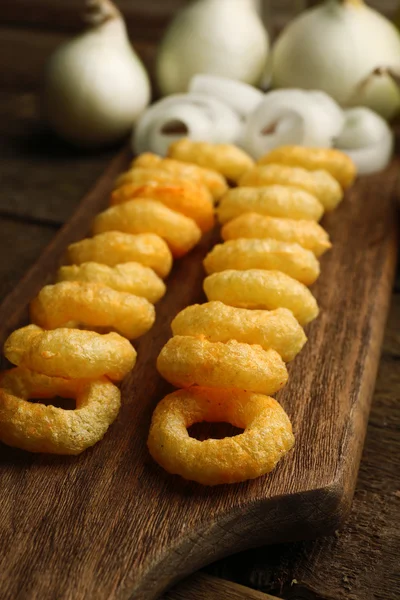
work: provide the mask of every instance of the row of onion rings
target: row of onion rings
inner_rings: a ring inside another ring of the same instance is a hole
[[[276,161],[263,157],[258,165],[226,176],[240,185],[223,196],[217,210],[220,221],[224,224],[222,232],[225,243],[216,245],[203,261],[208,276],[203,283],[209,303],[188,307],[178,314],[172,323],[173,336],[162,349],[157,362],[159,373],[172,384],[183,389],[164,398],[154,412],[147,445],[154,459],[169,472],[206,485],[240,482],[269,472],[294,443],[290,421],[284,411],[268,394],[274,394],[285,385],[288,375],[284,361],[292,360],[307,341],[302,326],[315,319],[319,311],[316,300],[306,286],[313,284],[320,272],[318,257],[331,247],[328,234],[316,223],[325,211],[333,210],[343,199],[343,189],[353,181],[355,172],[350,160],[336,151],[290,149],[273,152]],[[221,173],[223,168],[215,159],[216,147],[187,140],[173,143],[168,155],[205,166],[217,165]],[[188,427],[200,421],[230,423],[245,430],[241,435],[220,440],[209,439],[201,442],[189,436]],[[226,155],[221,152],[220,160],[226,160]]]
[[[30,314],[33,324],[14,331],[5,342],[4,355],[18,367],[0,375],[0,440],[10,445],[34,452],[48,452],[60,454],[78,454],[101,439],[118,414],[120,403],[120,392],[113,382],[120,382],[136,364],[136,351],[128,341],[144,334],[152,327],[155,319],[154,304],[164,295],[166,287],[162,280],[171,270],[173,257],[179,257],[191,250],[199,240],[203,231],[208,231],[214,224],[213,198],[219,197],[228,188],[222,175],[197,167],[183,166],[183,185],[177,176],[175,161],[162,161],[147,155],[120,179],[134,182],[113,191],[112,198],[113,206],[96,217],[93,228],[94,236],[70,245],[67,254],[72,265],[61,266],[57,275],[57,283],[45,286],[31,303]],[[76,409],[72,411],[41,403],[30,403],[31,398],[51,400],[53,396],[76,399]]]

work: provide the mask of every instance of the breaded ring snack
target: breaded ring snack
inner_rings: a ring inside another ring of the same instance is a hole
[[[265,164],[276,163],[296,167],[301,167],[308,170],[324,170],[329,172],[338,182],[345,189],[352,185],[356,177],[356,166],[348,155],[336,149],[320,148],[312,148],[300,146],[283,146],[274,149],[259,160],[257,164]]]
[[[61,327],[78,327],[106,331],[115,331],[128,339],[134,339],[143,335],[151,328],[155,320],[155,313],[154,306],[144,298],[120,291],[95,283],[66,281],[43,287],[37,297],[31,302],[30,309],[31,322],[45,329],[55,329]]]
[[[259,346],[240,343],[232,339],[226,343],[211,342],[203,338],[197,338],[189,336],[175,336],[168,341],[159,354],[157,361],[157,369],[162,376],[172,384],[178,387],[190,387],[194,385],[210,387],[219,387],[245,389],[250,391],[268,394],[274,394],[286,384],[288,377],[287,370],[283,361],[277,352],[271,349],[266,351]]]
[[[264,350],[273,349],[278,352],[285,362],[293,360],[303,347],[307,339],[303,329],[289,309],[281,308],[272,311],[247,309],[228,306],[218,301],[214,301],[201,305],[197,304],[187,307],[179,313],[171,323],[173,335],[203,337],[212,342],[221,342],[226,343],[231,339],[244,343],[261,346]]]
[[[148,233],[134,235],[116,231],[109,231],[71,244],[68,248],[68,256],[71,263],[79,265],[88,262],[98,262],[112,267],[122,263],[134,261],[151,268],[163,279],[168,275],[172,267],[172,255],[165,241],[157,235]]]
[[[75,379],[98,379],[105,376],[114,381],[121,381],[134,366],[136,361],[136,352],[128,340],[116,333],[111,333],[103,335],[90,331],[62,328],[46,331],[35,325],[29,325],[11,333],[4,345],[4,354],[11,363],[52,377],[61,377]]]
[[[282,272],[252,269],[246,271],[228,270],[208,276],[204,281],[204,290],[208,299],[220,301],[228,305],[242,308],[272,310],[279,308],[285,308],[290,309],[302,327],[318,316],[319,309],[315,299],[307,287]]]
[[[273,470],[278,462],[295,444],[290,421],[282,407],[273,399],[266,396],[241,390],[193,388],[177,391],[167,396],[159,403],[154,412],[148,440],[148,448],[153,458],[168,472],[205,485],[212,485],[236,483],[261,476]],[[244,429],[243,433],[233,437],[200,441],[190,437],[187,430],[193,424],[201,421],[212,422],[228,422],[239,428]]]
[[[244,213],[225,224],[221,231],[221,235],[223,240],[227,241],[240,238],[270,238],[286,242],[295,243],[311,251],[318,257],[325,253],[331,246],[328,233],[315,221],[307,220],[297,220],[285,218],[278,218],[266,216],[255,213]]]
[[[101,440],[118,414],[120,406],[120,390],[105,378],[94,381],[49,377],[20,367],[3,372],[0,376],[0,440],[7,445],[32,452],[48,453],[66,455],[77,455]],[[66,410],[50,405],[29,402],[30,398],[49,400],[56,396],[76,399],[76,410]]]

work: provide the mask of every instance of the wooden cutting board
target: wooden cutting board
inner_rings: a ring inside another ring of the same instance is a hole
[[[197,249],[176,264],[168,282],[167,296],[157,305],[157,322],[151,331],[137,342],[138,364],[123,384],[123,405],[118,418],[103,441],[77,458],[35,455],[0,445],[0,536],[0,597],[4,600],[26,599],[55,600],[150,600],[158,598],[162,591],[185,575],[225,555],[257,545],[290,541],[326,534],[338,528],[348,514],[358,470],[393,281],[397,246],[395,205],[398,165],[394,164],[384,174],[360,179],[337,211],[323,220],[335,246],[322,260],[322,275],[313,289],[321,308],[321,316],[306,329],[310,342],[290,366],[290,384],[277,396],[292,419],[297,444],[271,475],[235,486],[205,488],[166,474],[150,458],[145,446],[152,410],[170,388],[156,373],[156,356],[170,335],[170,322],[179,310],[190,304],[203,301],[201,260],[218,237],[218,231],[206,237]],[[125,151],[118,156],[44,254],[0,307],[0,341],[27,319],[27,303],[53,275],[69,243],[87,235],[92,217],[106,206],[114,178],[126,165],[129,157]]]

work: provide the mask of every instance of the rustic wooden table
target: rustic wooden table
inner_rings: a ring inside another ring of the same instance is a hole
[[[359,479],[350,517],[345,527],[333,536],[314,541],[256,549],[223,560],[183,583],[165,595],[164,600],[229,599],[268,600],[268,594],[289,600],[394,600],[400,597],[399,549],[400,487],[398,476],[400,469],[400,373],[398,367],[400,356],[400,287],[394,291]],[[0,151],[1,155],[0,172],[0,299],[4,298],[52,238],[57,230],[70,216],[85,192],[102,172],[115,151],[85,154],[67,148],[45,131],[38,118],[35,93],[46,55],[77,25],[75,17],[80,0],[54,2],[50,0],[4,0],[0,21]],[[182,4],[183,0],[156,0],[145,10],[137,0],[122,0],[138,48],[147,64],[152,61],[156,41],[171,10]]]

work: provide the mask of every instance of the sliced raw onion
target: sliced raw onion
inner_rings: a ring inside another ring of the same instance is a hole
[[[194,94],[198,93],[205,94],[218,99],[224,102],[238,113],[241,117],[245,117],[252,113],[264,98],[264,94],[259,90],[248,84],[220,76],[207,74],[198,74],[192,78],[189,87],[189,93]]]
[[[134,131],[132,141],[133,150],[137,153],[151,151],[164,155],[172,142],[183,137],[188,137],[194,140],[223,143],[234,143],[241,139],[243,124],[238,114],[221,101],[203,94],[180,94],[167,97],[156,103],[146,110],[138,122]]]
[[[289,89],[271,91],[266,94],[263,101],[248,118],[245,130],[244,147],[255,158],[259,158],[277,146],[289,144],[320,147],[331,147],[334,140],[342,128],[343,122],[340,116],[340,110],[330,98],[320,93]]]
[[[345,111],[345,124],[343,130],[336,141],[336,147],[350,156],[356,165],[359,174],[370,174],[383,170],[389,163],[393,154],[394,144],[394,135],[387,123],[382,117],[368,108],[360,107],[359,108],[349,109]]]

